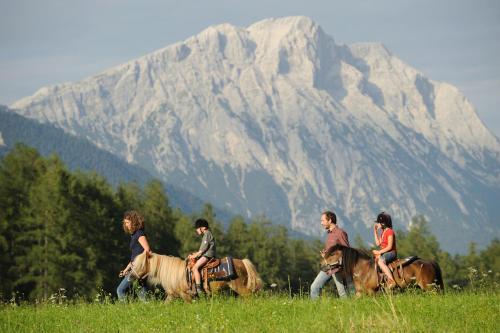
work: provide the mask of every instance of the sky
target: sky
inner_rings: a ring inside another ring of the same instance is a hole
[[[0,0],[0,104],[9,105],[20,98],[31,95],[41,87],[66,82],[75,82],[194,35],[211,25],[223,23],[244,27],[264,18],[303,15],[312,18],[339,44],[349,44],[357,42],[381,42],[395,55],[433,80],[447,82],[457,87],[474,106],[480,118],[496,136],[500,137],[500,2],[496,0],[327,0],[287,1],[263,0],[68,0]]]

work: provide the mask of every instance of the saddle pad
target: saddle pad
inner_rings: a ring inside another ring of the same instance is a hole
[[[220,265],[206,269],[202,269],[202,274],[206,274],[204,273],[207,272],[208,280],[211,281],[215,280],[218,281],[223,281],[230,280],[236,277],[236,274],[232,258],[233,257],[228,257],[230,256],[220,259]]]
[[[212,267],[210,268],[206,267],[202,267],[201,272],[201,276],[203,281],[227,281],[236,278],[236,273],[233,262],[232,257],[228,257],[221,259],[216,259],[220,264],[216,267]],[[186,265],[186,279],[189,285],[194,285],[194,280],[193,273],[189,264]]]

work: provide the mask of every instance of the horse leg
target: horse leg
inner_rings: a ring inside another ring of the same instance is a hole
[[[221,289],[225,286],[226,282],[222,281],[213,281],[209,283],[211,293],[214,294],[215,294],[219,293]]]
[[[422,264],[422,267],[419,273],[419,286],[424,290],[428,291],[433,289],[436,285],[435,280],[434,282],[435,273],[434,269],[430,269],[432,268],[431,266],[426,264]]]
[[[355,294],[358,298],[362,296],[362,284],[360,280],[359,281],[359,277],[357,274],[353,274],[353,282],[355,290]]]
[[[173,301],[175,297],[174,295],[168,293],[165,299],[165,303],[169,303]]]
[[[247,297],[251,295],[252,294],[251,290],[249,290],[241,279],[242,278],[237,278],[237,279],[230,281],[228,285],[236,294],[242,297]]]
[[[192,298],[191,294],[187,291],[182,291],[181,293],[180,291],[180,296],[184,301],[185,302],[187,303],[191,303],[192,299]]]

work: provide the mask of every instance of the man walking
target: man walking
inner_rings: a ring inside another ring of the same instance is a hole
[[[327,236],[324,249],[320,251],[320,255],[324,257],[326,250],[335,245],[340,244],[349,247],[348,235],[343,229],[337,226],[337,219],[335,213],[327,211],[321,214],[321,224],[327,232]],[[324,285],[332,279],[335,283],[340,298],[347,297],[347,292],[343,282],[343,275],[339,272],[339,268],[334,268],[326,272],[320,271],[311,285],[310,294],[311,299],[317,299]],[[349,277],[347,282],[351,282]]]

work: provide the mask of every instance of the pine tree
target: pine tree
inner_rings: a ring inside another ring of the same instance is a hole
[[[414,255],[416,255],[422,258],[429,259],[438,260],[441,252],[437,239],[431,232],[424,216],[417,216],[413,218],[408,233],[398,230],[396,233],[396,245],[399,257]]]
[[[139,212],[143,212],[144,194],[141,188],[135,183],[120,183],[118,187],[116,195],[118,204],[122,213],[129,210],[135,210]]]
[[[320,265],[320,259],[319,252],[322,247],[321,242],[307,242],[303,240],[291,239],[287,241],[289,249],[290,274],[291,278],[291,286],[293,290],[308,290],[310,285],[318,273]]]
[[[157,253],[173,255],[178,255],[180,245],[174,234],[174,227],[176,222],[170,206],[168,198],[160,181],[154,180],[147,184],[144,191],[145,195],[144,210],[144,215],[146,223],[146,232],[151,248]]]
[[[67,223],[69,213],[66,200],[67,194],[68,174],[58,159],[54,157],[46,162],[46,170],[40,177],[38,182],[31,188],[29,198],[29,205],[23,212],[21,220],[26,228],[24,233],[18,236],[17,241],[30,249],[16,257],[16,265],[21,277],[15,283],[19,285],[31,285],[32,289],[29,297],[46,299],[61,288],[67,288],[71,285],[69,277],[72,268],[66,265],[79,260],[74,254],[67,251],[68,240]]]
[[[200,245],[200,240],[197,236],[193,224],[193,217],[188,216],[183,214],[180,210],[175,210],[174,213],[176,223],[174,228],[174,232],[176,239],[180,241],[179,254],[182,258],[184,258],[191,253],[197,251]]]
[[[0,162],[0,282],[1,280],[0,298],[10,298],[13,291],[22,294],[20,295],[28,294],[30,290],[29,286],[25,286],[25,288],[17,283],[19,275],[16,268],[15,260],[17,256],[26,252],[31,244],[25,247],[23,243],[18,241],[19,237],[26,231],[21,220],[22,210],[29,205],[29,194],[32,186],[38,179],[43,168],[43,162],[36,150],[21,144],[17,144]]]
[[[365,243],[363,239],[359,233],[356,233],[354,240],[353,245],[350,245],[358,249],[364,250],[368,250],[368,248]]]
[[[123,260],[128,254],[126,243],[121,241],[124,236],[121,220],[122,215],[111,187],[104,179],[96,174],[89,174],[77,173],[71,180],[69,190],[69,200],[70,208],[69,227],[72,235],[71,250],[78,254],[83,259],[74,271],[75,290],[81,295],[89,296],[94,294],[102,288],[106,290],[114,290],[117,282],[117,273],[122,268]]]
[[[248,234],[248,228],[242,216],[235,216],[230,222],[226,236],[226,243],[229,249],[229,254],[236,258],[248,258],[249,254],[250,238]]]

